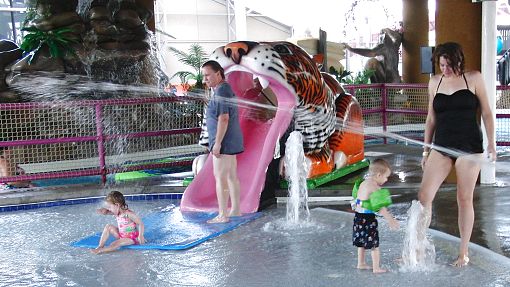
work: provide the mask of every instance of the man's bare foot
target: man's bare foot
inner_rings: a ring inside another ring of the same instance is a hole
[[[371,269],[372,267],[366,264],[361,264],[363,265],[357,265],[357,267],[355,268],[363,270]]]
[[[469,257],[465,255],[461,256],[460,256],[450,265],[457,267],[463,267],[468,265],[469,261]]]
[[[97,254],[101,254],[102,252],[102,248],[99,248],[99,247],[90,251],[92,252],[90,253]]]
[[[373,269],[373,273],[377,273],[375,274],[380,273],[384,273],[388,271],[386,269],[376,268],[378,269]]]
[[[207,223],[225,223],[229,222],[229,218],[224,216],[216,216],[216,217],[207,221]]]

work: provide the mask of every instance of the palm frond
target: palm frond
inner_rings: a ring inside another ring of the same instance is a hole
[[[197,43],[193,43],[186,52],[178,49],[174,47],[169,48],[172,53],[177,57],[178,61],[186,65],[191,67],[195,73],[187,71],[180,71],[175,73],[171,78],[178,76],[181,80],[181,82],[186,83],[190,78],[196,80],[195,88],[203,89],[202,79],[203,81],[203,76],[201,72],[201,67],[204,62],[207,61],[207,55],[204,49],[201,45]]]
[[[182,83],[186,83],[188,79],[196,77],[194,76],[196,75],[191,72],[187,71],[179,71],[172,75],[170,78],[171,79],[178,76]]]

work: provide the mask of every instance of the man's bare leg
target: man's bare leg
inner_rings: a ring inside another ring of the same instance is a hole
[[[216,192],[218,203],[218,215],[214,218],[206,222],[210,223],[224,223],[229,221],[227,216],[228,196],[227,184],[228,168],[228,159],[225,155],[221,155],[218,157],[213,156],[213,170],[215,178],[216,184]]]
[[[241,216],[240,207],[240,185],[237,173],[237,160],[236,155],[229,155],[229,164],[228,181],[229,193],[230,191],[231,210],[228,217],[236,216]]]

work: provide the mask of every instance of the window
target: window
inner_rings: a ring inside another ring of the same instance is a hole
[[[19,44],[21,43],[22,35],[21,27],[25,17],[26,13],[26,9],[28,0],[0,0],[0,39],[8,39],[13,41]]]

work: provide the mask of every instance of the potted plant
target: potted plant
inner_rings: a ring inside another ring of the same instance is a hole
[[[187,71],[179,71],[172,75],[171,79],[175,77],[179,77],[183,86],[187,84],[189,80],[197,81],[192,88],[199,89],[205,88],[202,82],[203,78],[201,71],[201,66],[204,62],[208,60],[207,55],[204,50],[203,47],[196,43],[193,43],[190,47],[187,52],[182,51],[173,47],[170,47],[170,50],[178,57],[178,61],[186,65],[190,66],[193,70],[193,72]]]

